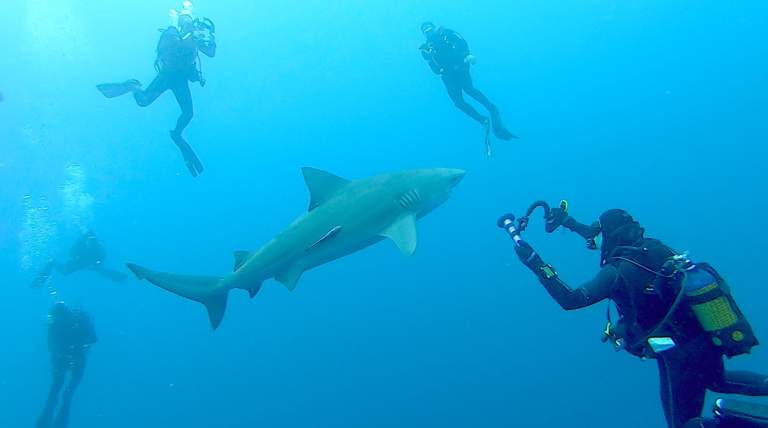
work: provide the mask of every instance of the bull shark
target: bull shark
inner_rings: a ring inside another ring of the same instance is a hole
[[[453,189],[465,176],[464,170],[439,168],[410,170],[380,175],[371,178],[351,181],[315,168],[302,168],[310,196],[309,210],[257,251],[234,251],[234,272],[224,277],[183,275],[155,271],[130,263],[126,266],[140,279],[183,297],[202,303],[207,309],[211,325],[214,330],[220,325],[225,312],[229,291],[233,289],[247,290],[251,298],[257,294],[265,280],[273,278],[292,291],[305,271],[361,250],[386,238],[391,239],[403,254],[409,256],[413,254],[417,246],[416,220],[433,211],[448,199]]]

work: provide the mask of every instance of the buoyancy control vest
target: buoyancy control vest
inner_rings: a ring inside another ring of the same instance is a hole
[[[728,357],[748,353],[758,342],[751,327],[731,296],[729,287],[719,274],[707,263],[694,264],[656,239],[644,238],[635,245],[615,249],[606,260],[607,264],[614,265],[622,282],[614,292],[613,298],[621,318],[614,327],[609,320],[605,333],[617,347],[642,358],[653,358],[656,351],[650,342],[660,338],[669,339],[671,344],[681,345],[707,334],[712,344]]]

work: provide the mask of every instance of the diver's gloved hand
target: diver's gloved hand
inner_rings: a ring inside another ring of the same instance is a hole
[[[541,258],[530,245],[526,242],[521,240],[515,247],[516,254],[522,263],[538,275],[541,269],[545,264]]]
[[[209,42],[212,40],[212,36],[209,31],[205,30],[195,30],[197,31],[193,31],[192,36],[195,41],[202,42]]]
[[[558,229],[561,226],[563,226],[570,229],[569,224],[572,224],[573,220],[567,213],[567,209],[563,209],[562,207],[559,207],[551,209],[551,216],[546,222],[545,228],[548,233],[551,233]]]

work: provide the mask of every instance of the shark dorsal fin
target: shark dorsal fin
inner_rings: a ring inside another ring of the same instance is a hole
[[[240,250],[233,253],[234,259],[234,264],[233,271],[239,270],[242,265],[245,264],[252,254],[251,252],[247,251]]]
[[[411,256],[415,251],[417,243],[416,222],[415,217],[411,214],[407,214],[396,221],[389,227],[380,234],[394,241],[402,253],[407,256]]]
[[[310,193],[310,200],[309,211],[314,209],[332,197],[335,193],[349,182],[348,180],[318,169],[306,167],[301,169]]]

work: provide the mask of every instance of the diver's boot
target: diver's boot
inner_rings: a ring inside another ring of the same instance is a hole
[[[193,177],[196,177],[202,173],[204,169],[202,164],[195,153],[183,137],[182,137],[180,132],[176,130],[170,131],[170,136],[181,152],[185,163],[189,171]]]

